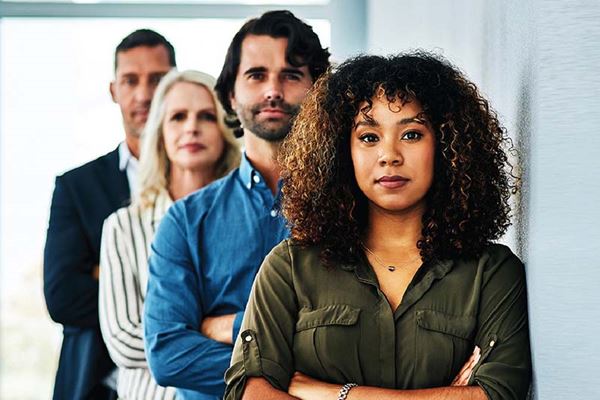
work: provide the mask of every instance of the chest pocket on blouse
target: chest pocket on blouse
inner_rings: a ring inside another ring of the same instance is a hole
[[[475,317],[449,315],[435,310],[417,310],[416,315],[417,328],[416,335],[416,352],[415,377],[422,376],[427,377],[429,383],[435,382],[436,385],[444,386],[449,385],[474,350],[473,340],[476,323]]]
[[[313,310],[303,309],[299,311],[293,347],[296,369],[318,379],[326,379],[330,381],[345,378],[342,376],[337,376],[340,366],[353,366],[360,370],[358,351],[360,336],[360,328],[358,324],[360,309],[347,305],[341,305],[331,305]]]

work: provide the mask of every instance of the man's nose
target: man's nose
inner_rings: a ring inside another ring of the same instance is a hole
[[[276,100],[280,100],[284,98],[283,93],[283,87],[281,82],[279,78],[274,77],[267,80],[267,86],[265,89],[264,95],[265,99],[269,101]]]
[[[142,83],[136,88],[135,97],[136,101],[142,103],[149,103],[152,99],[155,87],[149,83]]]

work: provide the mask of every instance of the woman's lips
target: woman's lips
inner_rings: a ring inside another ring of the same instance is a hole
[[[378,179],[377,179],[376,183],[386,188],[391,189],[400,188],[406,185],[409,181],[410,180],[401,176],[384,176]]]
[[[191,152],[196,152],[202,150],[206,148],[207,147],[200,143],[190,143],[180,146],[180,148],[181,148]]]

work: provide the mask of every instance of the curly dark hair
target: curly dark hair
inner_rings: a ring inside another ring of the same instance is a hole
[[[479,255],[485,246],[502,235],[510,224],[509,196],[517,191],[517,179],[513,175],[506,151],[515,151],[496,114],[474,85],[454,66],[439,56],[422,51],[415,51],[392,56],[357,56],[332,69],[317,81],[305,100],[289,135],[283,142],[279,157],[284,179],[282,209],[290,227],[293,240],[300,244],[321,246],[321,256],[327,264],[356,262],[363,254],[361,239],[368,222],[368,201],[357,185],[350,150],[350,136],[356,114],[368,112],[375,95],[383,92],[389,102],[398,100],[402,103],[416,99],[419,103],[436,136],[434,180],[426,196],[427,208],[422,219],[422,237],[416,244],[424,261]]]
[[[313,31],[312,27],[294,16],[290,11],[284,10],[268,11],[258,18],[251,19],[245,23],[235,35],[228,49],[221,72],[217,80],[215,90],[227,114],[226,123],[230,128],[236,129],[236,136],[240,137],[244,133],[241,129],[235,113],[231,106],[230,95],[233,90],[241,58],[241,45],[247,35],[265,35],[275,38],[287,38],[286,61],[291,65],[295,67],[307,66],[314,83],[330,66],[329,59],[330,54],[327,48],[323,48],[317,34]]]

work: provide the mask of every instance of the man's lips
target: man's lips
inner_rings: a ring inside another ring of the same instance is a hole
[[[280,118],[288,115],[288,113],[282,109],[276,108],[264,108],[259,111],[259,115],[260,114],[268,118]]]
[[[134,117],[139,118],[147,119],[149,112],[149,110],[147,109],[141,109],[139,110],[135,110],[133,113]]]
[[[398,175],[394,175],[392,176],[383,176],[377,179],[376,183],[386,188],[391,189],[399,188],[405,186],[409,181],[409,179]]]

